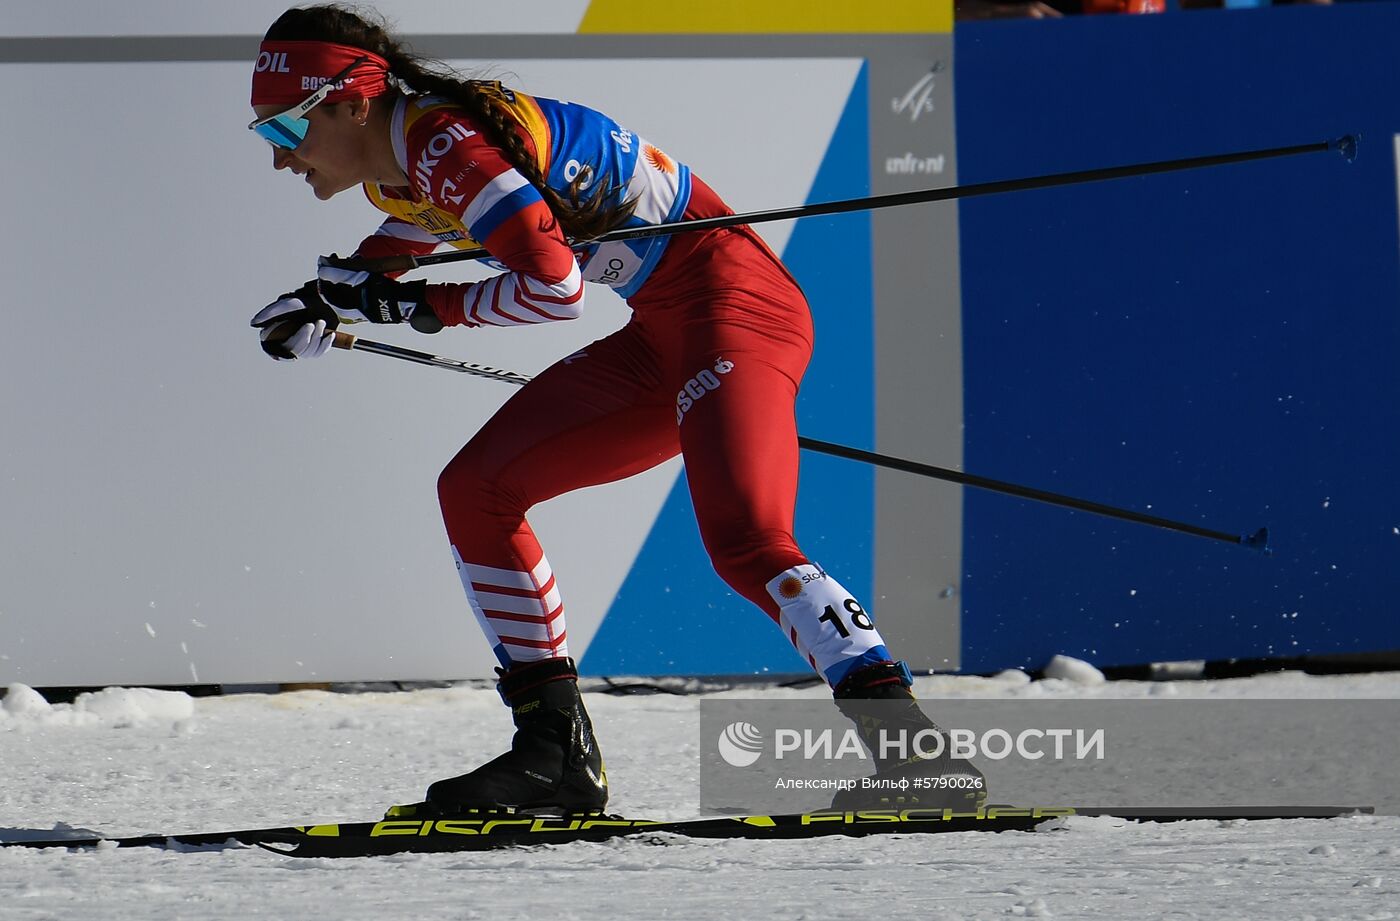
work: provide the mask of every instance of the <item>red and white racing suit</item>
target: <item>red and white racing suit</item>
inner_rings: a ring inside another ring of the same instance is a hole
[[[396,152],[413,188],[365,187],[372,202],[391,216],[357,250],[364,257],[430,252],[442,245],[487,247],[503,272],[479,283],[430,286],[429,303],[446,325],[524,325],[578,316],[585,280],[609,284],[625,297],[634,314],[625,327],[551,366],[512,397],[446,466],[438,483],[445,525],[471,605],[503,665],[568,654],[564,609],[550,566],[525,516],[534,504],[577,488],[623,479],[681,453],[702,539],[720,577],[779,623],[800,652],[833,686],[858,666],[891,659],[869,616],[839,584],[805,556],[792,535],[799,464],[793,402],[812,350],[812,323],[804,294],[776,256],[748,226],[603,244],[573,253],[544,199],[465,111],[443,99],[401,99],[392,123]],[[630,224],[650,224],[734,213],[686,167],[593,109],[501,90],[499,97],[551,187],[563,190],[584,170],[588,186],[601,178],[636,204]]]

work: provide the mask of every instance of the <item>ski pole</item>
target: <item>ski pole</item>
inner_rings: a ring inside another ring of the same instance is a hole
[[[847,446],[798,436],[799,447],[811,451],[1036,501],[1241,546],[1269,554],[1267,528],[1261,528],[1251,534],[1232,534],[1060,494]],[[332,344],[338,349],[359,351],[459,372],[521,386],[532,380],[530,376],[489,366],[442,357],[428,353],[366,339],[337,330]]]
[[[734,226],[960,199],[986,195],[1047,188],[1328,151],[1337,151],[1349,162],[1355,159],[1358,136],[1347,135],[1334,140],[1077,171],[935,189],[918,190],[638,227],[616,229],[589,240],[570,242],[576,248],[611,242]],[[361,260],[353,264],[365,270],[383,273],[400,272],[435,265],[488,258],[490,254],[484,247],[416,256],[408,255]]]

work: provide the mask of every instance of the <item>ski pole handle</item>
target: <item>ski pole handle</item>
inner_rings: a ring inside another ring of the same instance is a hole
[[[352,264],[363,270],[381,274],[390,274],[407,272],[419,267],[420,263],[417,257],[410,255],[397,255],[366,259],[353,260]]]

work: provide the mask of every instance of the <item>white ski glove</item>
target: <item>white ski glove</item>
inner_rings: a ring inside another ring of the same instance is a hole
[[[310,281],[294,292],[284,294],[277,300],[260,310],[251,320],[251,325],[260,330],[261,345],[265,353],[277,360],[290,360],[320,357],[331,347],[339,321],[337,314],[320,296],[316,281]]]

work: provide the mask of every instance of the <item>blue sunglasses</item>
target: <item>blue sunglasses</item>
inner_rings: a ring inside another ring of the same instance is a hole
[[[311,110],[324,101],[350,74],[353,70],[369,59],[361,57],[355,60],[338,74],[325,82],[302,102],[280,113],[251,122],[247,127],[275,147],[294,151],[303,141],[309,128],[309,122],[305,116]]]

